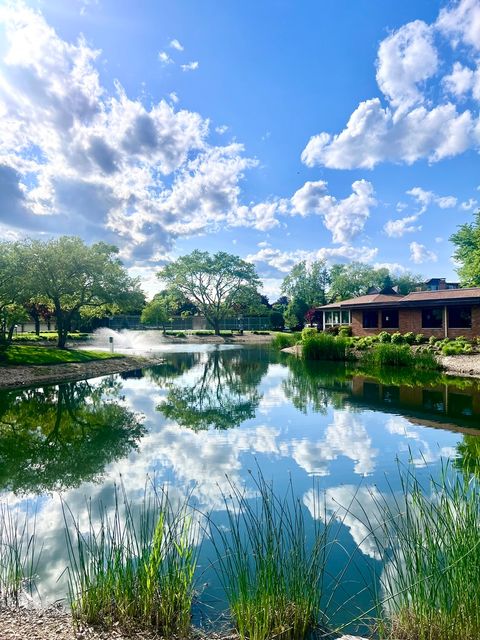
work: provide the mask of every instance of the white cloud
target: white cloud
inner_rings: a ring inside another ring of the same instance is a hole
[[[321,248],[315,251],[300,250],[284,251],[272,247],[267,243],[259,243],[260,250],[255,253],[247,255],[245,259],[250,262],[258,264],[266,264],[271,267],[282,273],[288,273],[294,265],[302,261],[312,262],[316,260],[325,260],[328,262],[339,260],[370,262],[374,259],[379,249],[367,247],[356,247],[349,245],[345,245],[338,247],[333,247]]]
[[[175,104],[176,104],[179,102],[179,98],[176,92],[170,92],[169,95],[171,101]]]
[[[405,192],[414,198],[421,207],[419,213],[424,213],[430,204],[435,204],[442,209],[452,208],[456,206],[457,202],[457,198],[453,196],[439,196],[431,191],[427,191],[419,187],[415,187]]]
[[[173,64],[173,60],[166,51],[160,51],[158,55],[160,62],[165,65],[169,64]]]
[[[463,109],[454,102],[471,89],[474,100],[480,101],[480,72],[471,70],[467,64],[476,63],[470,54],[470,48],[480,49],[480,40],[477,36],[480,11],[477,0],[462,0],[442,10],[437,21],[430,25],[418,20],[405,24],[382,41],[379,46],[377,64],[377,82],[386,102],[385,107],[379,98],[373,98],[360,103],[351,115],[344,130],[334,135],[324,132],[312,136],[302,153],[302,161],[308,166],[321,165],[336,169],[371,168],[384,161],[411,164],[420,159],[436,162],[462,153],[470,148],[478,148],[480,139],[480,123],[477,109]],[[442,77],[445,65],[438,55],[446,53],[442,48],[436,49],[435,40],[442,35],[449,38],[448,44],[455,58],[452,73]],[[442,101],[443,96],[436,89],[441,82],[453,101]],[[468,48],[456,46],[460,43],[467,44]]]
[[[436,262],[438,258],[436,254],[432,251],[428,250],[425,246],[415,241],[409,244],[410,252],[410,260],[416,264],[421,264],[425,262]]]
[[[478,204],[477,200],[473,198],[471,198],[467,201],[462,202],[460,206],[462,210],[468,211],[472,210],[476,208]]]
[[[423,94],[418,90],[418,85],[434,75],[438,66],[438,58],[436,49],[433,43],[433,31],[424,21],[416,20],[405,25],[382,41],[379,47],[377,63],[377,82],[380,89],[389,100],[392,106],[400,108],[404,110],[416,103],[423,102]]]
[[[418,215],[412,215],[399,219],[393,220],[389,220],[384,226],[385,233],[390,237],[401,237],[407,233],[416,232],[420,231],[422,227],[419,225],[415,225],[418,219]]]
[[[172,39],[169,44],[170,48],[172,48],[178,51],[184,51],[184,47],[183,46],[179,41],[178,39]]]
[[[199,62],[197,61],[191,61],[191,62],[184,64],[181,65],[181,67],[182,71],[186,72],[187,71],[192,71],[198,69],[199,65]]]
[[[215,128],[215,130],[218,134],[222,135],[222,134],[226,133],[229,127],[226,125],[220,125]]]
[[[291,197],[292,212],[304,216],[313,213],[322,215],[326,227],[332,234],[333,242],[340,243],[349,243],[363,231],[366,222],[370,214],[370,208],[376,204],[373,187],[371,183],[365,180],[355,181],[352,185],[352,193],[344,199],[338,200],[334,197],[326,194],[327,183],[322,180],[314,182],[308,181]]]

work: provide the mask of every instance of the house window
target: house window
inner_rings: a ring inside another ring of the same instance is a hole
[[[441,308],[423,308],[422,311],[422,328],[442,328],[443,324],[443,312]]]
[[[452,307],[448,309],[448,326],[451,328],[471,328],[472,324],[471,307],[460,306],[458,307]]]
[[[399,328],[399,313],[397,309],[392,309],[388,310],[382,310],[382,328]]]
[[[331,311],[324,311],[324,321],[325,327],[343,325],[350,325],[350,310],[333,310]]]
[[[363,328],[378,328],[378,314],[377,310],[365,310],[363,313]]]

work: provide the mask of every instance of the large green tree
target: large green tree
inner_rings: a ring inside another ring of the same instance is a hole
[[[474,221],[460,225],[457,232],[453,234],[450,238],[455,247],[453,257],[458,265],[457,271],[459,275],[462,286],[480,286],[480,210],[474,214]]]
[[[223,252],[219,252],[213,255],[196,250],[189,254],[181,257],[161,269],[157,276],[172,290],[180,294],[197,307],[200,312],[214,329],[216,334],[220,334],[220,324],[223,319],[234,315],[258,295],[257,289],[260,285],[260,281],[253,265],[236,256]]]
[[[382,288],[389,283],[386,279],[390,277],[388,269],[384,268],[377,269],[370,265],[359,262],[353,262],[348,264],[336,264],[331,267],[330,272],[330,285],[328,296],[330,301],[344,300],[366,294],[370,287],[377,287]]]
[[[137,279],[132,279],[118,257],[118,248],[102,242],[88,246],[80,238],[64,236],[47,242],[29,240],[17,245],[17,250],[23,266],[23,272],[35,296],[52,307],[56,322],[58,334],[58,347],[64,348],[72,320],[79,314],[87,316],[100,316],[117,311],[125,311],[143,306],[144,298]]]
[[[15,325],[28,319],[28,315],[22,305],[28,298],[30,294],[30,285],[29,280],[26,276],[24,268],[15,244],[11,242],[0,242],[0,343],[5,343],[10,341],[14,331]]]
[[[309,264],[305,261],[296,264],[284,279],[280,291],[290,299],[296,299],[305,302],[308,307],[324,305],[326,301],[326,290],[329,284],[330,276],[325,261],[319,260]]]

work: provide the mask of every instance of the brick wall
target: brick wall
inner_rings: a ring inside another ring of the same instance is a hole
[[[432,329],[422,328],[422,311],[419,307],[418,309],[399,309],[399,328],[383,329],[381,326],[381,310],[378,310],[378,328],[367,329],[363,327],[363,310],[352,310],[351,314],[352,332],[354,336],[362,336],[375,335],[382,331],[386,331],[390,333],[400,332],[401,334],[409,332],[420,333],[428,337],[433,336],[440,338],[445,337],[444,328]],[[453,338],[464,336],[467,338],[472,338],[480,335],[480,306],[472,306],[472,328],[454,329],[449,328],[448,333],[448,337]]]

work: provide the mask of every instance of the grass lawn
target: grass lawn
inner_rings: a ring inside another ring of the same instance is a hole
[[[105,352],[81,350],[64,350],[51,347],[47,347],[32,345],[11,345],[0,349],[0,366],[19,365],[50,365],[74,362],[73,363],[124,357],[117,354],[112,354]]]

